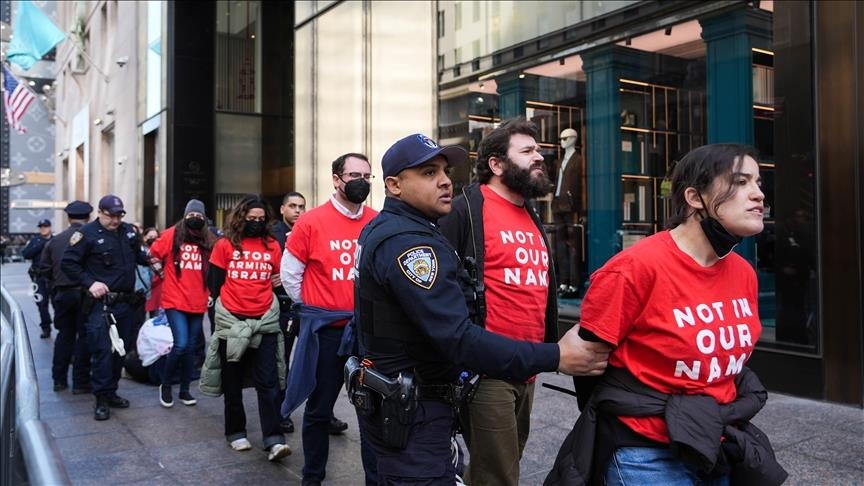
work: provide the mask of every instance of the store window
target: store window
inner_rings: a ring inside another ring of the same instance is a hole
[[[739,246],[739,252],[753,264],[759,280],[759,311],[764,329],[760,347],[814,355],[820,353],[816,188],[817,167],[815,157],[811,3],[805,2],[760,2],[760,10],[751,5],[710,17],[712,22],[729,21],[722,27],[736,30],[743,42],[732,43],[706,32],[704,20],[697,18],[625,39],[603,52],[603,61],[617,69],[615,77],[590,77],[583,69],[584,53],[572,54],[525,69],[518,76],[496,80],[508,83],[507,94],[497,96],[497,106],[506,107],[518,95],[522,115],[538,124],[553,191],[536,204],[546,224],[559,283],[566,283],[561,302],[580,298],[591,271],[588,259],[593,251],[608,252],[610,256],[646,236],[665,229],[670,212],[670,172],[685,153],[706,143],[735,141],[757,147],[765,197],[765,230]],[[441,101],[441,133],[455,136],[462,129],[471,147],[479,143],[468,129],[472,121],[466,109],[472,99]],[[616,193],[615,207],[594,208],[594,214],[609,221],[590,221],[592,198],[589,189]],[[722,77],[732,65],[751,82],[751,90],[731,90]],[[562,178],[564,153],[576,153],[582,157],[581,175]],[[612,237],[586,243],[582,231],[600,223],[612,228]],[[604,144],[592,147],[589,142],[591,130],[603,130]],[[472,92],[496,79],[484,78],[469,85]],[[497,111],[487,114],[490,128],[503,118]],[[605,177],[613,187],[596,185],[597,177]],[[573,147],[563,139],[574,136],[578,143]],[[712,99],[734,107],[710,105]],[[605,88],[590,91],[591,82]],[[568,204],[561,204],[562,195],[568,195]],[[601,115],[597,106],[607,103]],[[717,131],[718,124],[731,129]],[[610,166],[617,172],[609,178]],[[466,112],[462,118],[451,115]]]
[[[261,113],[261,40],[260,1],[239,2],[220,0],[217,4],[216,66],[215,71],[216,84],[215,97],[215,109],[222,111],[249,113]]]

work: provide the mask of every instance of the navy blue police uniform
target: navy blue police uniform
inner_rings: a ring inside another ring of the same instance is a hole
[[[61,265],[64,252],[73,234],[83,226],[83,222],[73,221],[69,227],[48,241],[43,251],[40,266],[40,273],[48,278],[54,312],[54,325],[58,332],[55,342],[52,369],[52,375],[55,391],[60,391],[68,387],[67,377],[70,364],[72,364],[73,394],[89,393],[91,389],[90,380],[90,355],[86,340],[85,317],[81,311],[82,297],[86,289],[82,289],[80,282],[74,281],[62,271]],[[73,201],[66,206],[65,211],[71,220],[87,220],[92,210],[92,205],[81,201]]]
[[[46,244],[52,238],[50,234],[47,238],[37,235],[30,240],[22,251],[22,256],[26,259],[31,260],[31,266],[28,272],[35,286],[34,298],[40,315],[41,338],[49,338],[52,321],[51,315],[49,309],[49,299],[50,289],[48,285],[48,281],[40,271],[40,258]],[[51,227],[50,220],[44,219],[38,222],[39,227],[47,226]]]
[[[85,292],[84,312],[88,348],[92,355],[92,390],[97,399],[97,408],[104,404],[121,408],[128,407],[128,401],[117,396],[118,383],[121,373],[123,358],[112,351],[108,325],[103,310],[102,300],[96,301],[86,292],[94,282],[103,282],[110,291],[119,295],[118,299],[109,307],[115,318],[117,330],[127,349],[131,346],[135,299],[140,298],[134,293],[135,286],[136,264],[148,265],[146,254],[141,250],[139,238],[132,225],[122,222],[116,231],[106,230],[96,218],[73,233],[63,255],[61,268],[71,281],[79,283]]]
[[[558,369],[559,353],[557,344],[515,341],[490,333],[470,320],[466,296],[470,294],[469,278],[452,246],[432,220],[401,200],[388,196],[381,212],[362,232],[358,241],[357,273],[355,283],[355,318],[358,325],[360,348],[367,366],[393,379],[402,372],[412,372],[415,377],[417,402],[404,447],[395,446],[384,438],[384,419],[381,406],[369,415],[358,414],[363,438],[369,442],[376,454],[380,484],[391,484],[410,479],[429,484],[454,484],[455,468],[451,460],[451,438],[455,432],[456,421],[452,390],[462,370],[466,369],[510,380],[523,380],[539,372]]]

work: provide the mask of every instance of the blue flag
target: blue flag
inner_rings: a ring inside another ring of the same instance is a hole
[[[36,61],[40,59],[67,36],[37,7],[29,0],[19,1],[19,9],[13,25],[13,37],[8,46],[7,55],[8,61],[16,64],[25,70],[29,70]]]

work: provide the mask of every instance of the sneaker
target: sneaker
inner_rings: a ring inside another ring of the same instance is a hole
[[[160,385],[160,403],[163,407],[167,408],[171,408],[174,404],[170,385]]]
[[[179,398],[182,403],[187,406],[193,406],[197,404],[197,400],[187,391],[181,391],[179,394]]]
[[[275,444],[269,448],[268,461],[276,461],[289,455],[292,453],[290,447],[285,444]]]
[[[230,442],[230,446],[233,450],[238,451],[242,451],[251,450],[252,446],[249,440],[245,438],[240,438]]]

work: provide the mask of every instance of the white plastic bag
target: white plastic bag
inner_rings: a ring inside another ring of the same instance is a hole
[[[146,320],[141,327],[137,339],[137,351],[144,367],[149,366],[159,359],[159,357],[169,354],[173,346],[173,336],[170,327],[164,319],[162,315]]]

